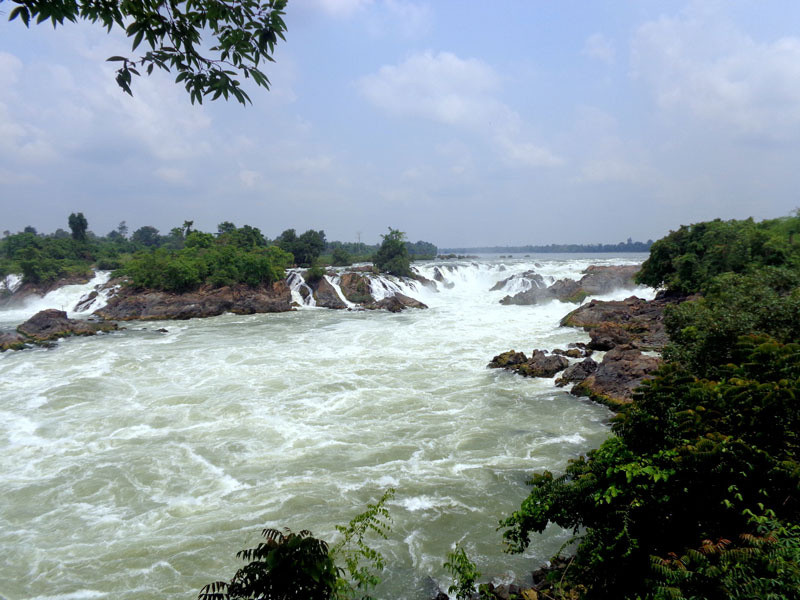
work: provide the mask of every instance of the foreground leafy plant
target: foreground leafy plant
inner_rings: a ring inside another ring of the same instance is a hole
[[[375,504],[368,504],[366,510],[352,519],[347,526],[336,526],[337,531],[344,537],[332,548],[326,541],[313,537],[307,529],[294,534],[291,530],[263,529],[262,534],[266,541],[253,548],[237,552],[237,558],[250,562],[236,572],[230,582],[218,581],[206,585],[197,596],[201,600],[373,600],[368,591],[380,583],[379,572],[383,570],[385,563],[384,557],[365,542],[365,537],[371,532],[385,539],[390,527],[388,510],[385,505],[394,495],[395,490],[390,487]],[[344,567],[338,565],[336,561],[344,561]]]

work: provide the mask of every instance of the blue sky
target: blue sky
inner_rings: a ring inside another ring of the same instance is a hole
[[[188,219],[208,231],[224,220],[257,226],[270,237],[287,228],[325,230],[329,239],[377,241],[389,226],[443,246],[597,242],[658,238],[682,224],[715,218],[769,218],[791,214],[800,204],[800,3],[795,1],[611,2],[344,0],[289,0],[288,35],[268,69],[272,91],[252,90],[253,106],[219,102],[191,106],[186,93],[165,74],[135,80],[133,99],[117,89],[108,56],[127,53],[127,39],[86,24],[26,28],[0,19],[0,230],[16,231],[30,224],[46,232],[65,226],[69,212],[83,211],[93,231],[104,235],[124,219],[132,230],[151,224],[165,232]]]

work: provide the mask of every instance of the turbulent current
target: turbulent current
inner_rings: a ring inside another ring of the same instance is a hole
[[[116,600],[193,599],[204,584],[229,577],[242,565],[234,553],[257,544],[262,527],[309,529],[318,537],[335,540],[335,525],[346,523],[391,486],[398,491],[388,506],[393,522],[388,538],[374,544],[388,559],[379,598],[425,600],[450,583],[442,565],[453,544],[460,541],[486,578],[522,581],[569,538],[569,533],[552,527],[522,556],[504,555],[497,521],[516,509],[527,493],[526,479],[533,470],[563,468],[567,460],[599,445],[608,434],[609,412],[602,406],[571,396],[548,379],[527,379],[485,366],[493,356],[507,350],[551,349],[589,338],[582,332],[557,326],[560,318],[574,306],[557,302],[539,306],[502,306],[497,301],[512,290],[488,291],[498,281],[533,268],[549,282],[564,277],[576,278],[590,264],[632,264],[642,257],[596,256],[460,261],[438,265],[448,285],[404,290],[431,308],[398,312],[333,310],[309,307],[288,313],[126,324],[127,329],[107,335],[61,340],[56,347],[0,354],[0,596],[6,600],[107,598]],[[17,324],[41,308],[69,308],[88,288],[63,289],[30,305],[0,314],[0,325]],[[421,274],[433,278],[434,263],[418,267]],[[607,297],[623,298],[634,293],[627,289]]]

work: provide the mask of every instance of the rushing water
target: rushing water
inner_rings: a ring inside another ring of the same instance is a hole
[[[527,493],[526,478],[533,469],[561,469],[570,458],[600,444],[608,432],[608,410],[554,387],[551,380],[523,378],[485,366],[492,356],[506,350],[550,349],[588,338],[582,332],[558,327],[558,320],[573,307],[556,302],[542,306],[503,306],[497,303],[509,290],[488,292],[494,282],[532,268],[547,278],[575,277],[589,264],[631,264],[628,258],[542,258],[451,263],[442,271],[452,288],[406,290],[431,307],[399,313],[304,308],[292,313],[221,317],[180,322],[129,323],[126,330],[107,335],[62,340],[57,347],[0,354],[0,597],[7,599],[190,599],[209,581],[229,578],[241,564],[234,556],[238,550],[256,545],[263,526],[309,529],[325,539],[391,486],[398,490],[389,507],[394,522],[388,540],[375,543],[388,559],[379,597],[390,599],[428,599],[436,584],[449,584],[441,563],[454,542],[462,542],[485,576],[522,580],[570,536],[553,527],[522,556],[505,556],[496,524],[518,506]],[[0,323],[26,317],[23,309],[0,314]],[[434,264],[419,269],[431,278]]]

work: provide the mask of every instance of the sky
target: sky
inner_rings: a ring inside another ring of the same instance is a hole
[[[54,28],[5,21],[13,4],[0,2],[0,232],[32,225],[43,233],[65,228],[70,212],[83,212],[94,232],[103,236],[124,220],[131,231],[148,224],[165,232],[189,219],[208,232],[224,221],[257,226],[270,238],[287,229],[324,229],[329,240],[377,242],[391,227],[441,247],[602,242],[657,239],[684,224],[717,218],[774,218],[792,214],[800,205],[800,2],[757,0],[682,2],[645,0],[585,1],[503,0],[290,0],[286,16],[288,33],[266,70],[273,87],[249,89],[253,105],[219,101],[195,105],[169,73],[134,79],[132,99],[117,87],[109,55],[131,54],[126,36],[84,22]]]

